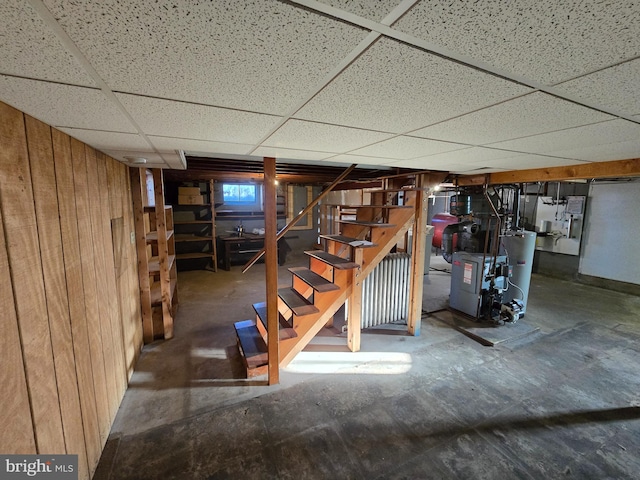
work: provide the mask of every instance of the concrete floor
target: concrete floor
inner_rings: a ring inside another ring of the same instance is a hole
[[[362,352],[347,352],[345,336],[337,330],[326,330],[281,373],[281,385],[268,387],[263,380],[243,381],[232,322],[253,317],[251,303],[264,300],[263,265],[257,265],[245,275],[235,266],[231,272],[184,271],[179,274],[180,305],[174,339],[145,347],[114,424],[94,479],[288,479],[383,479],[612,478],[640,478],[640,297],[533,275],[525,323],[541,328],[538,333],[487,348],[449,326],[446,305],[449,274],[434,269],[425,278],[424,309],[432,313],[423,320],[421,337],[407,336],[401,326],[362,332]],[[289,282],[288,272],[282,267],[281,284]],[[431,267],[444,267],[436,260]]]

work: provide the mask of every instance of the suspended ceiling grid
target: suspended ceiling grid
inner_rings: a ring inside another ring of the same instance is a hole
[[[0,99],[121,160],[128,156],[145,156],[151,166],[186,168],[180,151],[203,158],[254,159],[274,155],[279,161],[333,165],[346,164],[443,170],[466,174],[579,164],[640,157],[640,4],[635,1],[500,1],[377,0],[211,1],[183,0],[133,1],[3,0],[0,4]]]

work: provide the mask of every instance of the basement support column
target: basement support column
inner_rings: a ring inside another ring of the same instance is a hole
[[[428,198],[431,191],[446,178],[447,172],[417,173],[415,180],[416,195],[415,214],[413,229],[410,285],[408,317],[407,323],[409,334],[419,337],[421,327],[422,305],[424,274],[424,255],[430,255],[431,246],[426,244],[426,227],[428,203]]]
[[[265,252],[266,297],[267,309],[268,380],[269,385],[279,384],[279,346],[278,295],[277,291],[278,281],[277,236],[277,210],[276,159],[271,157],[264,157],[264,207],[265,229],[265,240],[264,244]]]

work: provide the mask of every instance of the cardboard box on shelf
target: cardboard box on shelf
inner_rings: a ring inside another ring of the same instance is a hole
[[[179,196],[196,196],[201,194],[200,188],[198,187],[178,187],[178,192]]]
[[[178,203],[181,205],[201,205],[205,203],[204,200],[204,196],[202,195],[179,195],[178,198]]]

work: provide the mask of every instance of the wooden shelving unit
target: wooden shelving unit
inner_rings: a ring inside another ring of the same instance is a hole
[[[187,184],[177,186],[178,190],[182,186],[196,187],[200,188],[200,194],[206,202],[197,204],[184,204],[174,203],[174,209],[182,215],[181,220],[174,222],[176,230],[174,237],[177,245],[177,252],[176,257],[182,268],[189,265],[188,261],[203,259],[211,259],[210,266],[217,273],[217,255],[214,193],[213,180],[200,181],[196,180]],[[184,212],[193,219],[184,219]]]
[[[175,236],[172,206],[165,204],[162,169],[131,169],[132,194],[135,220],[137,254],[144,342],[149,343],[158,339],[168,339],[173,337],[173,324],[178,305]]]

